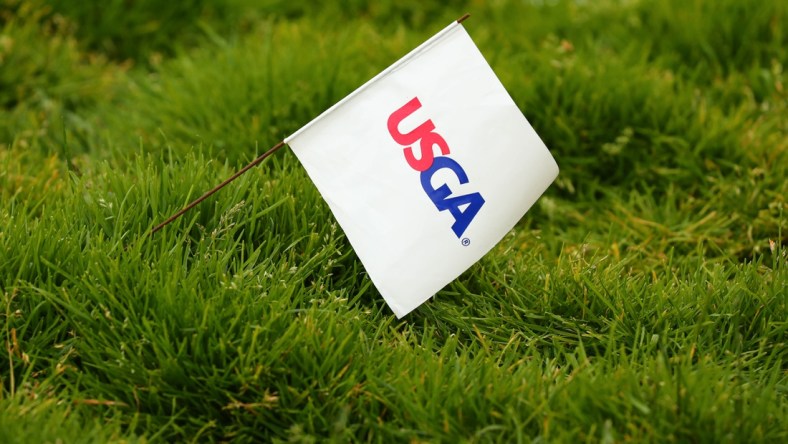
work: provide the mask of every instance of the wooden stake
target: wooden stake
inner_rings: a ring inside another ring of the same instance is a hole
[[[181,210],[171,216],[166,220],[151,230],[150,235],[152,235],[164,227],[177,219],[189,210],[218,191],[261,162],[285,145],[284,141],[281,141],[237,172],[227,179],[189,204]]]

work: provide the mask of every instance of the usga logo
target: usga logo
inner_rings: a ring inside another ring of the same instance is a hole
[[[396,142],[405,147],[402,151],[409,166],[420,173],[421,184],[425,192],[439,211],[449,210],[455,221],[451,228],[459,239],[481,208],[485,201],[479,192],[462,195],[454,196],[448,184],[443,184],[436,189],[432,185],[431,180],[435,173],[442,169],[447,169],[453,172],[461,184],[467,184],[469,179],[462,166],[450,157],[450,149],[444,138],[439,134],[435,132],[435,126],[431,120],[427,120],[409,133],[403,134],[399,129],[400,122],[422,107],[419,98],[415,97],[389,116],[387,124],[389,133]],[[418,149],[421,154],[416,158],[413,145],[419,141]],[[436,157],[433,149],[436,145],[442,155]],[[465,238],[462,244],[467,245]]]

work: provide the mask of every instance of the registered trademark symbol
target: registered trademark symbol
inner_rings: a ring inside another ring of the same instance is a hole
[[[462,241],[461,240],[463,246],[469,246],[471,242],[469,238],[463,238]]]

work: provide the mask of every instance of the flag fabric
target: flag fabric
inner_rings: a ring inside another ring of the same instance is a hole
[[[328,204],[374,284],[397,317],[405,316],[474,264],[507,234],[559,174],[557,164],[483,57],[461,24],[454,22],[286,139]]]

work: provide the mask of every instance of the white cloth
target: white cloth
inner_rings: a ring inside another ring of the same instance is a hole
[[[329,206],[379,292],[398,318],[413,310],[485,255],[518,221],[558,175],[557,164],[491,69],[461,24],[453,23],[286,139]]]

